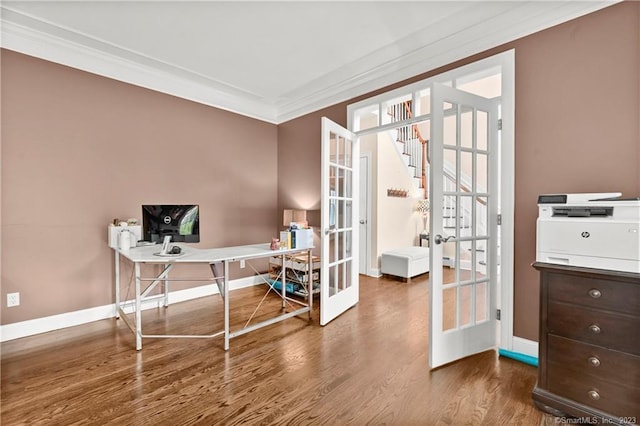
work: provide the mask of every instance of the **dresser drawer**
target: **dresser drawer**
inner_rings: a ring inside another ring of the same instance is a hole
[[[547,338],[547,358],[550,370],[562,371],[567,375],[578,377],[589,377],[589,380],[600,382],[604,381],[624,387],[630,392],[640,391],[640,357],[568,339],[550,334]],[[640,397],[637,402],[640,404]]]
[[[626,313],[632,315],[640,315],[640,285],[627,282],[615,281],[610,279],[602,279],[582,276],[558,274],[551,274],[547,275],[548,283],[548,296],[550,300],[558,301],[606,310],[610,310],[620,313]]]
[[[640,317],[619,314],[550,301],[547,306],[547,323],[546,332],[600,346],[640,356]]]
[[[548,366],[548,378],[547,389],[551,392],[584,405],[598,409],[617,417],[634,417],[640,420],[640,387],[633,388],[610,382],[597,380],[590,376],[582,376],[569,369],[551,362]]]

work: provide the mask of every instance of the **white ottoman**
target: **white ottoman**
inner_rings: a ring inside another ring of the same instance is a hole
[[[406,278],[409,282],[412,277],[425,273],[429,271],[429,247],[407,247],[392,250],[382,253],[381,258],[381,273]]]

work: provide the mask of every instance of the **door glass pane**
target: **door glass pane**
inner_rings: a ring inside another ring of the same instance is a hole
[[[487,239],[481,239],[476,241],[475,240],[476,254],[476,275],[478,280],[488,278],[487,270],[488,260],[488,244],[489,244]]]
[[[458,270],[455,268],[443,266],[443,285],[454,284],[458,282],[457,276]],[[449,242],[444,244],[443,245],[443,258],[454,259],[455,251],[455,244]],[[447,265],[447,261],[443,261],[444,264]]]
[[[483,282],[476,284],[476,300],[475,319],[476,323],[482,322],[488,320],[489,301],[487,288],[488,282]]]
[[[488,132],[488,112],[479,110],[477,112],[477,149],[485,151],[487,150]]]
[[[335,160],[337,164],[342,165],[344,164],[345,147],[344,138],[339,136],[337,138],[337,151],[336,160]]]
[[[416,96],[417,100],[416,108],[416,115],[423,115],[428,114],[431,112],[430,108],[431,104],[431,100],[430,89],[426,89],[417,92]]]
[[[412,107],[411,94],[409,94],[390,100],[385,103],[386,117],[383,117],[382,121],[386,124],[387,123],[393,123],[402,121],[411,118],[411,111]]]
[[[344,254],[343,258],[348,258],[352,257],[352,232],[351,230],[347,230],[343,232],[344,238],[343,242],[344,246],[343,254]]]
[[[337,170],[335,166],[331,165],[329,167],[329,181],[330,191],[334,191],[334,194],[337,190],[337,178],[336,180],[337,174]]]
[[[336,292],[339,293],[343,290],[344,290],[344,271],[342,265],[342,263],[340,263],[336,265]]]
[[[466,148],[473,148],[473,109],[469,107],[461,106],[460,127],[460,146]]]
[[[344,142],[344,146],[345,150],[344,155],[344,165],[350,169],[353,165],[352,153],[353,147],[353,143],[350,139],[345,139]]]
[[[328,243],[329,253],[329,263],[335,263],[337,260],[338,256],[337,243],[338,233],[333,232],[328,234],[329,244]]]
[[[468,74],[456,79],[456,88],[476,95],[491,99],[501,95],[501,71],[499,66],[492,69],[485,69],[477,73]]]
[[[457,222],[456,207],[456,195],[445,195],[443,202],[443,228],[444,232],[448,235],[455,235],[456,233]],[[445,248],[447,247],[445,244]]]
[[[345,189],[344,188],[344,169],[336,167],[335,166],[336,179],[337,197],[343,197]]]
[[[352,275],[351,272],[353,267],[352,260],[347,260],[344,265],[344,271],[345,275],[344,278],[344,288],[346,289],[350,288],[353,284],[351,280]]]
[[[445,183],[444,192],[457,192],[457,151],[454,149],[444,149],[443,154],[444,164],[443,164],[445,179],[444,178]]]
[[[338,219],[338,229],[343,229],[345,226],[346,217],[345,212],[345,200],[340,199],[342,200],[338,200],[338,210],[339,214]]]
[[[350,228],[354,225],[352,223],[353,207],[353,203],[350,199],[348,200],[344,200],[345,212],[345,220],[344,227],[346,228]]]
[[[460,228],[459,232],[459,236],[465,237],[466,236],[471,236],[472,226],[472,196],[460,196],[460,204],[458,214],[458,219]]]
[[[472,324],[473,289],[473,285],[461,286],[459,293],[460,295],[460,300],[459,304],[460,308],[460,327],[468,326]]]
[[[352,189],[353,185],[352,180],[353,173],[351,169],[345,169],[347,170],[343,170],[344,176],[344,187],[343,196],[349,198],[353,197],[352,196]]]
[[[476,209],[476,231],[475,236],[487,236],[487,213],[488,209],[487,202],[487,197],[477,197],[475,205]]]
[[[328,281],[329,291],[329,295],[332,296],[338,293],[338,289],[337,287],[338,283],[337,274],[337,270],[336,266],[330,266],[329,268]]]
[[[473,155],[471,152],[461,151],[460,154],[460,170],[461,174],[460,176],[461,186],[460,190],[465,192],[469,192],[474,190],[474,184],[473,180],[474,176],[473,169]]]
[[[379,125],[378,119],[379,117],[378,109],[379,110],[378,104],[375,104],[358,109],[354,114],[354,127],[355,131],[363,130],[375,127]]]
[[[329,150],[330,162],[335,163],[336,163],[336,159],[338,155],[337,140],[337,135],[334,133],[330,133],[329,140]]]
[[[457,311],[458,313],[457,304],[457,287],[452,287],[443,290],[443,331],[450,330],[456,328],[457,322]]]
[[[344,220],[343,216],[344,212],[344,207],[341,201],[342,200],[337,199],[335,200],[336,210],[336,222],[335,226],[337,229],[341,228]]]
[[[472,279],[471,271],[473,262],[473,254],[472,247],[473,249],[472,241],[461,241],[459,244],[460,249],[459,256],[460,261],[459,266],[460,269],[459,274],[460,278],[460,282],[467,282]]]
[[[443,144],[446,146],[457,146],[457,119],[456,115],[447,115],[444,117],[443,128]]]
[[[332,229],[337,226],[337,200],[335,199],[336,195],[336,189],[330,189],[329,194],[330,192],[329,199],[329,225]],[[334,179],[330,179],[331,182],[334,182]]]
[[[488,190],[487,184],[488,180],[488,159],[487,155],[478,153],[476,156],[476,184],[477,186],[476,191],[482,193],[486,193]]]

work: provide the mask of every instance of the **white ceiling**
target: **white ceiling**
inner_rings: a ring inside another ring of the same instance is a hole
[[[2,1],[2,47],[274,123],[278,123],[354,97],[613,4],[617,0],[509,1],[337,1],[232,1],[81,1]]]

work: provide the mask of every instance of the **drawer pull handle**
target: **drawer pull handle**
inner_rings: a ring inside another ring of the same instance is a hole
[[[589,326],[589,330],[595,334],[599,334],[601,332],[601,328],[596,324],[593,324]]]
[[[595,299],[600,298],[602,294],[599,290],[595,289],[590,289],[589,292],[588,292],[591,297]]]
[[[599,400],[600,398],[600,397],[599,393],[595,390],[592,390],[588,391],[588,393],[589,397],[593,400]]]
[[[590,356],[588,360],[590,364],[590,365],[594,367],[599,367],[601,363],[599,359],[597,357],[593,356],[591,358]]]

